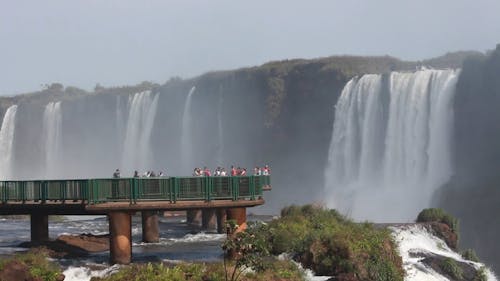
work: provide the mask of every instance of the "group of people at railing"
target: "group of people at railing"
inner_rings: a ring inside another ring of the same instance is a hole
[[[196,177],[203,176],[246,176],[247,174],[247,169],[245,168],[231,166],[229,174],[228,173],[225,168],[219,166],[215,169],[213,173],[212,173],[210,169],[205,166],[203,169],[199,168],[194,168],[192,176],[198,176]],[[268,165],[266,165],[261,168],[257,166],[254,168],[254,172],[253,175],[255,176],[266,175],[270,175],[270,169]]]
[[[218,166],[213,172],[205,166],[203,169],[199,168],[194,168],[192,176],[200,177],[201,176],[247,176],[247,169],[245,168],[231,166],[229,173],[224,167]],[[134,178],[145,177],[167,177],[161,170],[157,174],[153,171],[145,171],[142,175],[135,169],[133,176]],[[253,173],[254,176],[258,176],[265,175],[265,176],[270,175],[271,171],[268,165],[264,165],[263,167],[255,166]],[[113,174],[113,178],[121,178],[121,172],[117,168]]]
[[[133,176],[134,178],[145,177],[164,177],[167,175],[162,172],[164,171],[160,171],[157,173],[156,174],[153,170],[144,172],[142,175],[136,170],[135,169]],[[116,169],[114,173],[113,174],[113,178],[119,178],[121,177],[121,173],[119,169]]]

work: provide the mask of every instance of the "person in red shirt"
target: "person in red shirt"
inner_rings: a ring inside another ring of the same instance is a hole
[[[231,176],[236,176],[237,174],[237,170],[233,167],[235,166],[231,166]]]
[[[210,169],[209,169],[206,167],[204,167],[204,176],[211,176],[211,172]]]

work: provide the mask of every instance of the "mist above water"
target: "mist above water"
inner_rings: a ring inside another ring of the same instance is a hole
[[[453,131],[453,100],[458,71],[450,70],[424,70],[411,73],[393,72],[389,75],[365,75],[360,78],[354,78],[346,84],[336,105],[335,117],[329,155],[329,163],[325,171],[326,190],[329,205],[356,219],[380,221],[412,221],[421,209],[429,206],[433,192],[451,177],[451,139]]]

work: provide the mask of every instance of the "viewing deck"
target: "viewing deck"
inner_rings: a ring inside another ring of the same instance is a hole
[[[264,204],[263,191],[271,189],[270,176],[237,176],[223,177],[216,176],[212,177],[177,177],[88,179],[15,181],[0,181],[0,215],[8,215],[29,214],[31,219],[31,241],[38,242],[49,240],[48,215],[77,215],[100,214],[108,216],[110,239],[110,263],[130,264],[132,257],[132,223],[131,216],[137,212],[141,212],[143,241],[147,243],[159,241],[158,215],[165,211],[186,210],[187,223],[200,224],[203,229],[216,229],[220,233],[226,233],[225,220],[234,220],[239,227],[237,231],[245,230],[246,226],[246,208]]]
[[[71,180],[0,181],[0,214],[8,215],[15,214],[28,214],[36,210],[44,210],[51,214],[105,214],[110,210],[178,210],[197,209],[207,207],[225,207],[244,206],[249,207],[264,204],[263,191],[270,188],[270,176],[236,176],[232,177],[174,177],[140,178],[85,179]]]

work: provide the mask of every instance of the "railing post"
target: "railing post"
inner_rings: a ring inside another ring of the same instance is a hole
[[[250,196],[251,200],[255,200],[255,180],[254,176],[250,176],[249,179],[249,184]]]
[[[47,183],[46,181],[41,181],[42,195],[42,203],[46,203],[47,197],[48,188]]]

